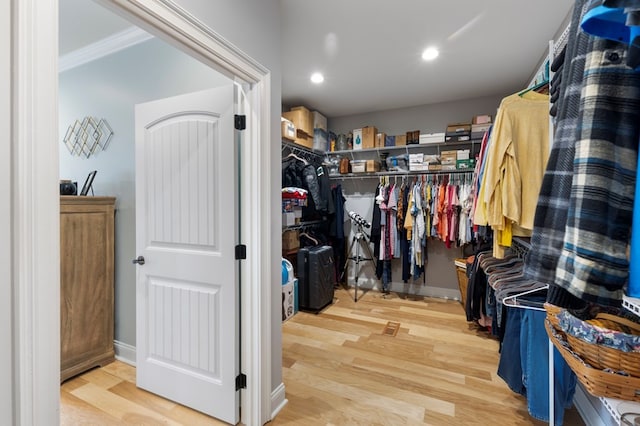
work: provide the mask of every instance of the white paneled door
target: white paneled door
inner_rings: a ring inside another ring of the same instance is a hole
[[[223,87],[137,105],[135,112],[136,140],[136,231],[137,267],[136,317],[137,385],[151,392],[233,424],[239,421],[239,394],[235,388],[235,379],[238,373],[238,315],[235,250],[237,222],[236,199],[236,166],[234,142],[233,83]]]

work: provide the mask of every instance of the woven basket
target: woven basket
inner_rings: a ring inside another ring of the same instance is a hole
[[[562,308],[552,304],[545,302],[544,305],[547,314],[547,318],[551,323],[552,326],[560,333],[564,334],[564,332],[560,329],[559,322],[557,315],[562,311]]]
[[[601,345],[588,342],[567,332],[566,339],[570,346],[572,351],[578,354],[588,363],[595,368],[602,369],[611,369],[615,371],[622,371],[634,377],[640,377],[640,352],[627,352]],[[632,322],[627,319],[613,315],[604,313],[599,313],[595,319],[584,321],[586,324],[597,325],[598,327],[636,335],[640,334],[640,325]]]
[[[640,402],[640,378],[629,376],[625,376],[597,369],[584,362],[579,356],[566,347],[568,343],[564,341],[560,333],[558,333],[547,318],[545,321],[545,327],[550,340],[554,345],[585,388],[591,394],[598,397],[605,397],[614,398],[631,401]]]

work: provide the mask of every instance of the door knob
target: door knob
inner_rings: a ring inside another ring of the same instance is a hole
[[[134,264],[144,265],[145,264],[145,260],[143,256],[139,256],[131,262]]]

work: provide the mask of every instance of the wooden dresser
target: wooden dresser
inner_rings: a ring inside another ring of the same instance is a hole
[[[61,274],[61,292],[60,296],[61,310],[61,382],[94,367],[106,365],[114,360],[114,232],[115,197],[60,196]]]

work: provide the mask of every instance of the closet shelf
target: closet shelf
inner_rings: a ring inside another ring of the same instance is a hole
[[[625,412],[627,411],[640,412],[640,403],[610,398],[600,397],[599,399],[606,408],[611,416],[615,419],[616,423],[620,424],[621,420],[621,416],[619,408],[619,404],[625,404]],[[638,298],[629,297],[625,295],[623,298],[623,307],[635,314],[640,316],[640,299]]]
[[[456,169],[458,170],[436,171],[435,170],[429,171],[399,171],[352,173],[344,174],[330,175],[328,179],[334,180],[374,178],[384,176],[408,176],[431,175],[439,175],[456,174],[473,173],[474,169]]]
[[[318,220],[314,221],[310,221],[302,222],[298,224],[294,225],[284,226],[282,228],[283,231],[304,229],[304,228],[316,226],[323,223],[323,221],[321,220]]]
[[[303,146],[287,140],[282,139],[282,147],[283,151],[287,149],[295,154],[300,154],[305,157],[312,156],[318,159],[324,158],[325,154],[323,151],[317,150]]]
[[[481,143],[483,139],[470,139],[469,141],[453,142],[428,143],[426,144],[413,144],[398,146],[389,146],[372,148],[355,150],[343,150],[326,152],[326,155],[330,156],[339,155],[352,155],[364,153],[379,153],[404,152],[408,153],[411,151],[432,148],[438,148],[438,149],[450,147],[454,147],[467,146]]]
[[[621,419],[621,415],[618,411],[618,405],[622,403],[629,404],[637,405],[638,409],[640,409],[640,404],[611,398],[599,397],[600,400],[606,408],[611,416],[613,417],[617,424],[620,424]]]
[[[627,309],[637,315],[640,316],[640,299],[638,298],[629,297],[625,295],[624,297],[623,295],[623,307]]]

